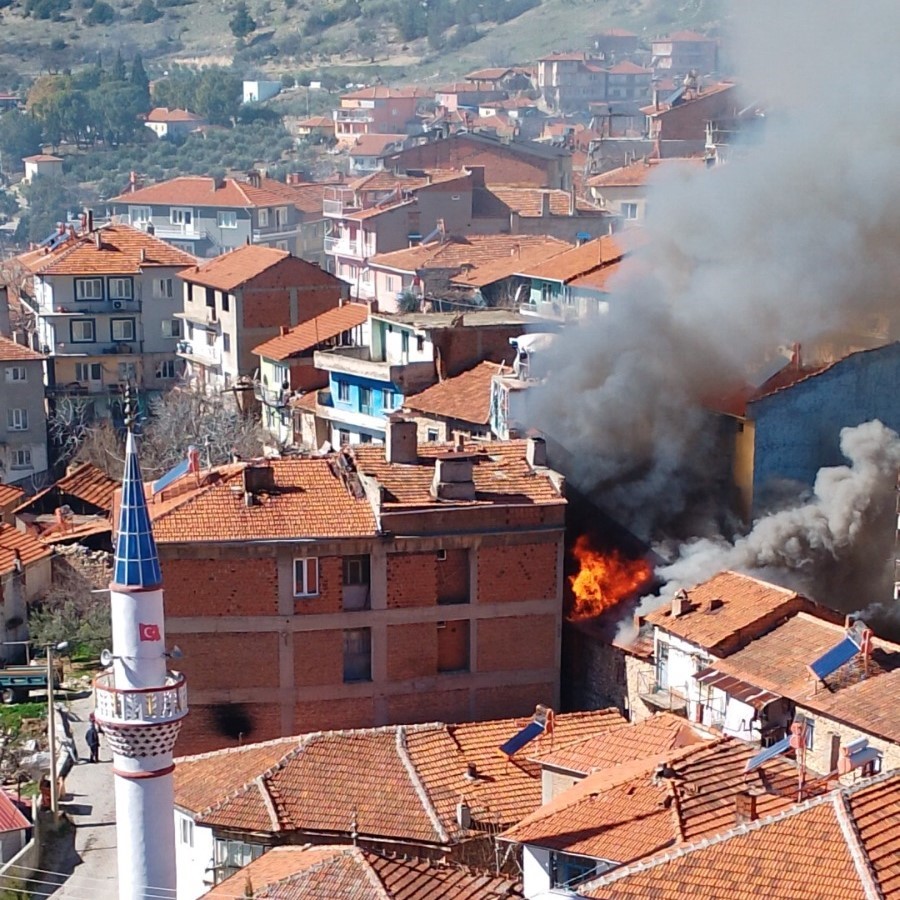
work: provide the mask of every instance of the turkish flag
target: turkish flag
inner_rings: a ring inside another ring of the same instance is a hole
[[[161,635],[159,625],[155,624],[149,624],[139,623],[139,633],[140,641],[144,642],[149,641],[157,641],[161,640]]]

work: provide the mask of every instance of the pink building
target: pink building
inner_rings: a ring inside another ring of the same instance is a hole
[[[350,142],[358,135],[374,133],[395,134],[405,132],[407,123],[415,119],[417,109],[420,103],[434,99],[432,92],[422,88],[413,86],[393,88],[376,84],[341,96],[341,107],[333,112],[336,139],[341,142]]]

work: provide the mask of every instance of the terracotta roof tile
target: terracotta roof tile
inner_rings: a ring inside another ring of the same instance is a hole
[[[722,93],[735,89],[736,85],[730,82],[725,82],[702,87],[702,92],[689,97],[682,98],[675,108],[669,103],[662,103],[658,105],[649,105],[642,108],[641,112],[652,118],[659,118],[674,110],[679,110],[692,103],[699,102],[715,94]]]
[[[36,154],[23,158],[23,161],[28,162],[63,162],[62,158],[48,154]]]
[[[233,467],[214,482],[171,501],[150,501],[149,507],[157,543],[184,543],[190,541],[226,542],[306,537],[313,538],[362,536],[375,534],[376,526],[371,507],[365,498],[355,499],[332,469],[327,459],[282,459],[268,462],[274,471],[275,491],[257,494],[255,504],[248,507],[245,501],[242,474],[243,467]]]
[[[31,828],[32,824],[23,814],[16,805],[12,798],[3,791],[0,791],[0,833],[23,830]]]
[[[784,757],[772,760],[750,773],[744,771],[756,749],[738,740],[725,738],[594,772],[506,832],[505,839],[622,863],[632,862],[670,848],[727,830],[734,824],[736,792],[750,790],[757,794],[757,810],[762,817],[790,807],[796,802],[798,769]],[[662,761],[677,772],[676,778],[655,778],[653,772]]]
[[[112,198],[110,202],[133,204],[180,204],[211,208],[256,208],[283,205],[284,199],[280,194],[266,186],[267,179],[263,179],[259,188],[249,182],[226,178],[219,182],[211,177],[197,176],[181,176],[169,180],[128,191]]]
[[[816,610],[816,605],[792,590],[735,572],[725,571],[685,592],[688,598],[688,610],[676,617],[672,615],[671,604],[647,614],[647,622],[699,646],[718,656],[728,655],[723,650],[734,651],[774,625],[773,618],[782,615],[786,617],[802,610]]]
[[[205,121],[204,117],[184,109],[170,109],[166,107],[156,107],[148,113],[146,121],[149,122],[171,123],[180,122],[201,122]]]
[[[521,884],[505,876],[485,873],[463,867],[433,861],[382,856],[374,852],[347,845],[313,847],[283,846],[274,848],[204,895],[211,900],[231,900],[242,895],[249,879],[259,900],[371,900],[493,900],[522,898]]]
[[[900,773],[892,773],[820,796],[781,812],[729,830],[579,885],[579,895],[600,900],[622,900],[651,897],[655,900],[680,900],[685,897],[701,897],[705,900],[756,900],[761,896],[791,900],[852,900],[879,897],[891,900],[900,894]]]
[[[433,90],[416,86],[391,87],[382,85],[376,85],[356,90],[342,95],[340,100],[349,99],[385,99],[416,98],[429,99],[433,98]]]
[[[471,177],[467,172],[458,170],[447,170],[433,169],[422,175],[412,175],[396,173],[391,170],[381,170],[354,180],[347,183],[346,187],[361,194],[389,192],[396,189],[406,192],[410,192],[433,185],[443,184],[457,180],[468,181]]]
[[[530,467],[525,458],[525,441],[519,441],[480,443],[472,451],[476,501],[454,501],[454,505],[500,504],[516,503],[561,504],[565,502],[547,475],[536,472]],[[431,487],[436,457],[451,452],[451,445],[434,444],[419,445],[419,455],[417,464],[392,464],[385,462],[383,447],[357,445],[353,449],[359,471],[379,482],[384,488],[383,508],[387,510],[399,505],[423,508],[436,505],[448,507],[448,501],[438,501],[431,496]]]
[[[81,463],[52,485],[30,498],[17,509],[17,513],[28,512],[43,498],[50,493],[73,496],[106,512],[112,511],[115,492],[119,489],[120,483],[91,463]]]
[[[569,249],[571,245],[554,238],[547,237],[544,242],[518,249],[515,256],[501,256],[470,267],[466,265],[457,274],[452,276],[451,281],[454,285],[471,288],[487,286],[512,276],[523,266],[537,264]]]
[[[44,360],[45,356],[0,334],[0,361],[6,362],[15,361]]]
[[[627,60],[625,60],[607,68],[606,71],[611,74],[652,74],[653,70],[645,68]]]
[[[277,830],[348,834],[354,821],[359,834],[411,840],[438,845],[455,842],[459,834],[455,805],[464,796],[475,820],[505,827],[538,807],[541,795],[540,766],[521,758],[511,766],[497,749],[528,721],[509,719],[459,725],[427,724],[311,734],[259,746],[259,758],[253,759],[254,746],[179,760],[176,770],[176,803],[205,824],[244,828],[242,816],[258,830],[274,831],[276,826],[263,822],[264,791],[278,819]],[[558,715],[552,740],[559,745],[574,741],[624,721],[616,710]],[[467,777],[469,764],[476,766],[477,778]]]
[[[286,333],[273,338],[254,348],[254,353],[271,360],[285,360],[311,349],[367,321],[370,308],[364,303],[347,303],[340,307],[336,307],[293,328]]]
[[[625,250],[617,238],[610,236],[603,236],[580,245],[540,263],[519,270],[519,274],[533,278],[560,281],[567,283],[576,278],[585,275],[611,263],[619,261],[625,254]]]
[[[611,729],[560,749],[541,754],[537,759],[542,765],[584,775],[631,761],[653,756],[693,744],[710,740],[698,732],[682,717],[667,713],[660,713],[636,724],[630,723]]]
[[[301,119],[296,122],[296,127],[321,128],[329,128],[333,130],[335,126],[334,119],[323,115],[318,115]]]
[[[416,413],[461,421],[485,426],[489,421],[492,377],[504,369],[500,364],[485,361],[462,373],[432,386],[417,394],[407,397],[404,403],[404,407]]]
[[[25,494],[24,490],[18,486],[5,484],[0,483],[0,508],[7,508],[12,507],[20,503]]]
[[[489,81],[501,79],[505,76],[513,71],[512,69],[499,67],[490,67],[473,71],[464,76],[467,81]]]
[[[511,210],[518,212],[522,217],[540,217],[545,196],[549,201],[551,216],[569,216],[571,197],[568,191],[521,187],[490,186],[489,190]],[[581,198],[576,198],[575,203],[576,213],[581,214],[587,213],[601,217],[605,215],[603,211]]]
[[[10,574],[14,569],[15,551],[18,550],[23,565],[27,566],[42,559],[49,557],[53,552],[50,548],[46,547],[32,534],[18,530],[15,526],[0,522],[0,575]]]
[[[357,136],[349,150],[350,157],[359,156],[363,157],[374,156],[380,156],[396,150],[398,144],[402,145],[408,139],[408,135],[404,134],[367,133]]]
[[[661,171],[688,170],[706,168],[706,162],[703,157],[691,158],[656,159],[640,161],[593,176],[587,180],[587,185],[591,187],[634,187],[644,185],[653,177],[658,176]]]
[[[185,268],[196,263],[195,257],[150,234],[125,224],[112,224],[99,227],[95,231],[70,237],[55,249],[48,252],[37,250],[21,255],[19,259],[33,274],[45,276],[70,275],[119,275],[138,274],[146,270],[161,267]]]

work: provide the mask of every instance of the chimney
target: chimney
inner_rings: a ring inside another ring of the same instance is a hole
[[[548,463],[547,456],[546,442],[543,438],[535,437],[531,437],[527,439],[526,450],[526,460],[531,468],[542,467],[546,467]]]
[[[740,791],[735,794],[735,824],[739,825],[755,821],[758,817],[757,808],[757,795],[749,791]]]
[[[243,483],[245,494],[254,495],[261,493],[271,492],[275,488],[274,469],[269,465],[254,465],[250,464],[245,467],[243,471]]]
[[[252,186],[256,188],[261,188],[261,174],[258,170],[252,169],[248,174],[249,181]]]
[[[284,336],[288,334],[290,330],[290,327],[286,325],[281,325],[280,328],[280,336]]]
[[[510,234],[518,234],[520,230],[520,216],[519,212],[515,210],[510,210]]]
[[[141,263],[145,263],[147,260],[146,249],[142,247],[140,250],[140,259]]]
[[[456,807],[456,814],[458,826],[462,829],[466,830],[471,827],[471,810],[467,802],[463,800],[458,803]]]
[[[715,598],[710,598],[706,605],[706,609],[711,612],[723,608],[724,604],[724,600],[719,597],[713,597]]]
[[[418,460],[417,433],[417,426],[415,422],[410,420],[398,418],[388,420],[386,427],[385,450],[385,459],[389,463],[415,464]]]
[[[541,218],[548,218],[551,214],[551,196],[549,191],[543,191],[541,197]]]
[[[450,454],[443,457],[436,458],[431,490],[432,497],[439,500],[460,501],[474,501],[476,497],[475,487],[473,477],[473,465],[472,458],[465,455]]]
[[[468,763],[465,777],[470,780],[476,780],[479,776],[477,766],[475,763]]]
[[[94,231],[93,210],[89,208],[86,212],[86,228],[89,233]]]
[[[569,191],[569,216],[575,216],[576,212],[576,190],[574,184]]]
[[[690,603],[688,595],[685,590],[678,590],[672,599],[671,615],[676,618],[686,613],[690,607]]]
[[[96,248],[99,250],[103,249],[102,235],[99,229],[94,232]]]
[[[485,180],[485,166],[467,166],[466,168],[471,177],[471,184],[472,188],[484,188],[486,183]]]
[[[460,453],[465,452],[465,434],[461,432],[457,432],[455,436],[455,451]]]

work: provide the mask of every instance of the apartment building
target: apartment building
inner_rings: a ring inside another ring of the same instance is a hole
[[[34,476],[44,472],[48,469],[47,446],[46,413],[44,398],[44,356],[0,334],[0,369],[2,373],[2,388],[0,394],[0,480],[5,486],[28,481]]]
[[[716,40],[696,32],[688,31],[678,31],[651,41],[651,66],[658,74],[677,77],[686,75],[693,70],[702,76],[716,71],[718,64],[718,44]]]
[[[641,110],[646,117],[646,133],[650,141],[660,142],[679,141],[683,155],[703,153],[707,142],[707,128],[709,123],[725,119],[736,118],[741,108],[736,84],[728,82],[706,85],[694,78],[690,78],[664,101],[657,96],[652,104],[645,106]]]
[[[623,60],[609,66],[605,59],[581,52],[569,53],[553,53],[538,60],[538,85],[544,105],[551,110],[562,113],[585,112],[590,104],[604,102],[638,102],[650,98],[653,71],[628,60]]]
[[[34,316],[33,342],[47,357],[46,384],[51,403],[65,397],[77,397],[99,417],[119,416],[123,384],[133,384],[141,393],[167,390],[180,374],[175,347],[182,337],[182,323],[177,317],[181,304],[177,273],[196,262],[196,258],[145,232],[121,223],[94,228],[88,215],[84,230],[62,230],[42,246],[17,258],[30,277],[20,295],[21,302]]]
[[[415,125],[417,108],[433,99],[433,92],[417,86],[389,87],[382,85],[375,85],[350,92],[341,96],[339,109],[332,111],[335,127],[335,136],[340,143],[350,143],[359,135],[378,133],[394,134],[409,133],[409,129]]]
[[[337,306],[347,295],[347,285],[318,267],[285,251],[249,244],[181,272],[183,286],[183,306],[177,317],[185,322],[184,338],[177,346],[178,355],[187,363],[185,378],[203,390],[228,390],[246,378],[248,384],[259,364],[253,350],[261,343],[280,334],[281,328],[295,326]]]
[[[184,651],[183,667],[192,684],[192,713],[180,736],[180,746],[190,753],[309,731],[440,720],[463,721],[532,713],[536,703],[558,705],[565,508],[561,479],[547,467],[542,442],[484,443],[476,447],[417,444],[415,422],[391,421],[384,447],[360,447],[324,457],[239,464],[181,478],[150,499],[149,507],[167,585],[167,631]]]

